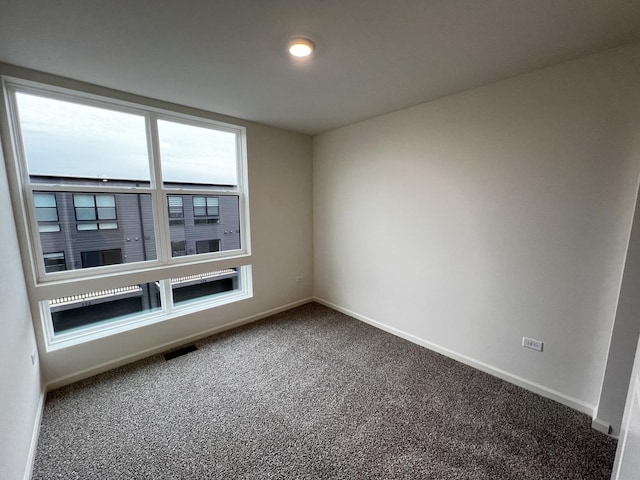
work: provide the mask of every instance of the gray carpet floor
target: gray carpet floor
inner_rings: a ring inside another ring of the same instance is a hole
[[[609,479],[617,442],[591,429],[587,416],[317,304],[312,303],[195,343],[199,350],[167,361],[158,355],[49,393],[46,401],[34,468],[34,479],[503,479]]]

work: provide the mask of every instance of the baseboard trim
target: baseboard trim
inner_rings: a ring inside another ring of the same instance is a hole
[[[276,314],[308,303],[314,301],[314,297],[307,297],[307,298],[278,307],[234,321],[205,330],[196,334],[190,335],[129,355],[116,359],[67,375],[55,379],[47,383],[45,389],[45,393],[61,387],[107,371],[142,359],[181,345],[202,339],[217,333],[259,320]]]
[[[42,386],[38,403],[38,407],[36,412],[33,429],[30,447],[25,468],[24,480],[31,480],[32,477],[35,458],[42,419],[46,397],[46,388]]]
[[[318,297],[314,297],[313,300],[328,307],[388,332],[399,337],[451,358],[465,364],[547,398],[554,400],[573,409],[586,414],[593,418],[595,411],[595,406],[569,396],[488,364],[459,353],[393,327]]]
[[[592,419],[592,423],[591,424],[592,428],[598,431],[607,435],[610,435],[612,429],[610,424],[609,423],[594,416]]]

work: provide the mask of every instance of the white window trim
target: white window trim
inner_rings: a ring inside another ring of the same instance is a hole
[[[39,309],[46,350],[51,351],[119,333],[243,299],[253,297],[251,266],[251,244],[247,166],[246,127],[152,106],[140,99],[140,103],[125,101],[115,97],[2,75],[1,80],[3,90],[5,115],[8,121],[2,134],[8,150],[6,157],[8,175],[17,188],[10,188],[18,225],[18,233],[30,247],[23,254],[29,256],[29,262],[23,262],[26,270],[32,272],[28,282],[30,301]],[[19,125],[15,93],[18,91],[144,116],[146,125],[150,175],[150,186],[130,187],[95,185],[64,185],[53,183],[30,184]],[[32,191],[54,192],[131,193],[152,195],[157,260],[47,273],[45,268]],[[240,268],[241,272],[239,289],[175,308],[170,300],[171,285],[168,280],[162,281],[161,298],[162,310],[79,330],[74,332],[54,334],[51,320],[46,302],[51,299],[83,292],[150,282],[225,268]],[[157,123],[159,119],[202,127],[209,126],[217,130],[234,133],[236,137],[237,165],[237,188],[204,188],[190,189],[165,187],[162,182]],[[182,195],[238,196],[241,249],[188,256],[171,257],[167,195]]]

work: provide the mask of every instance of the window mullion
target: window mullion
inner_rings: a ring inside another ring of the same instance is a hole
[[[161,300],[164,310],[167,314],[172,313],[174,309],[173,297],[170,279],[160,280],[160,288]]]
[[[150,157],[151,182],[156,244],[157,258],[163,263],[167,263],[171,257],[169,243],[168,208],[166,199],[166,195],[162,187],[162,171],[158,130],[157,123],[157,115],[151,113],[146,116],[148,140],[148,149]]]

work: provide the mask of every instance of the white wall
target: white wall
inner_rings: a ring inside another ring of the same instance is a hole
[[[19,479],[25,477],[25,472],[30,472],[32,439],[39,417],[42,391],[39,366],[37,362],[33,365],[30,357],[36,346],[22,266],[20,261],[18,244],[10,202],[2,152],[0,147],[0,221],[3,233],[0,237],[0,262],[1,268],[0,309],[2,313],[0,320],[0,479]]]
[[[252,250],[253,298],[159,323],[64,349],[48,352],[40,350],[44,382],[51,387],[56,387],[166,348],[170,345],[232,323],[262,316],[271,311],[309,300],[313,296],[312,241],[312,137],[240,120],[125,94],[8,65],[0,65],[0,73],[16,76],[36,81],[53,83],[63,87],[82,89],[96,94],[111,95],[130,101],[143,103],[160,108],[170,108],[187,114],[200,115],[247,127],[248,168]],[[36,321],[36,333],[42,333],[42,326]],[[295,283],[298,275],[304,276],[305,282]],[[32,311],[37,312],[37,306],[32,304]]]
[[[314,138],[314,245],[315,293],[320,299],[439,349],[592,414],[598,401],[627,246],[640,171],[640,44],[552,67],[326,133]],[[544,341],[544,354],[521,348],[522,335]]]

